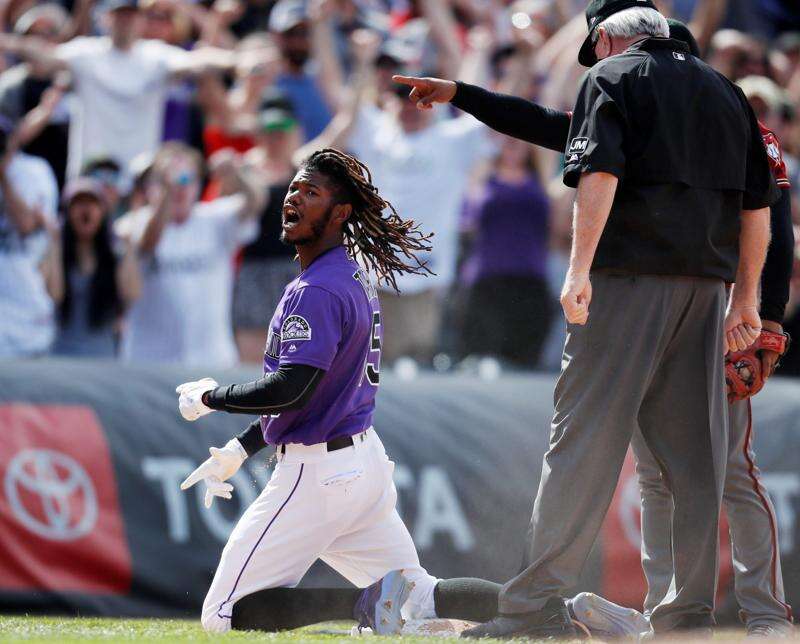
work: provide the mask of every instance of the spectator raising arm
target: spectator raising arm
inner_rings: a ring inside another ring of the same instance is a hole
[[[3,197],[5,214],[8,218],[18,233],[22,236],[28,235],[38,230],[44,226],[45,222],[44,218],[36,207],[27,203],[10,179],[8,171],[8,166],[15,152],[13,149],[7,151],[0,162],[0,191]]]
[[[129,238],[121,241],[123,245],[123,252],[116,267],[116,278],[117,286],[120,298],[126,307],[139,298],[141,294],[142,286],[141,273],[137,253],[137,247]]]
[[[320,66],[319,79],[320,87],[330,108],[335,112],[339,109],[346,98],[344,90],[344,74],[336,51],[332,21],[333,13],[335,9],[331,0],[313,0],[309,8],[309,15],[311,26],[311,39],[313,56]]]
[[[243,198],[243,204],[238,214],[238,218],[242,221],[254,218],[261,213],[265,205],[266,189],[255,177],[248,173],[239,159],[237,154],[227,147],[214,154],[209,160],[209,170],[225,184],[230,186],[232,194],[240,194]]]
[[[194,76],[210,71],[227,71],[232,69],[236,66],[237,58],[236,52],[216,47],[205,46],[191,51],[179,58],[172,68],[173,75],[182,76]]]
[[[38,105],[25,115],[19,124],[15,134],[16,142],[19,147],[24,147],[39,136],[50,122],[56,108],[62,99],[69,85],[69,75],[65,72],[59,72],[52,85],[43,92]]]
[[[724,19],[728,8],[728,0],[698,0],[693,12],[689,25],[688,25],[697,42],[701,53],[706,52],[712,37]]]
[[[344,148],[355,124],[359,110],[366,94],[374,86],[374,60],[380,44],[377,36],[372,32],[365,30],[357,30],[351,36],[350,40],[356,64],[353,85],[341,108],[320,135],[310,141],[297,150],[294,156],[295,165],[298,165],[314,151],[325,148]]]
[[[14,55],[37,64],[51,73],[67,69],[67,65],[55,55],[55,48],[52,43],[44,39],[32,36],[28,37],[5,33],[0,35],[0,52]]]
[[[451,8],[446,0],[427,0],[419,5],[422,14],[427,20],[429,24],[431,37],[436,45],[438,54],[438,69],[445,75],[451,77],[456,76],[458,72],[462,55],[456,22]]]
[[[62,303],[65,293],[65,279],[62,260],[62,246],[60,229],[57,223],[42,217],[48,233],[48,249],[39,267],[43,277],[46,289],[48,294],[56,304]]]
[[[165,174],[161,174],[161,176],[154,180],[157,184],[151,185],[150,189],[155,195],[152,201],[154,205],[154,210],[147,223],[138,241],[134,240],[137,246],[138,253],[142,255],[149,255],[153,253],[158,245],[164,230],[171,218],[171,203],[177,187],[175,182],[169,180]]]

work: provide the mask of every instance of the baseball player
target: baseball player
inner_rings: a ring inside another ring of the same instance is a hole
[[[752,437],[749,401],[735,402],[757,392],[774,369],[778,357],[785,349],[786,340],[780,324],[788,297],[793,239],[787,178],[777,139],[767,128],[759,124],[771,169],[783,194],[771,208],[772,239],[761,281],[761,314],[765,329],[758,341],[741,354],[733,353],[728,356],[730,440],[724,499],[729,518],[734,549],[736,592],[749,633],[773,636],[788,631],[792,614],[783,595],[774,513],[769,497],[758,479],[758,471],[750,445]],[[418,89],[417,97],[424,102],[450,102],[475,116],[494,129],[559,152],[566,148],[572,113],[552,110],[520,98],[492,93],[474,86],[437,79],[397,79]],[[636,431],[632,442],[637,460],[643,503],[643,564],[649,589],[645,607],[648,616],[667,593],[673,572],[670,533],[672,498],[659,469],[640,432]],[[596,596],[585,593],[581,603],[582,613],[575,614],[579,619],[607,621],[608,629],[621,634],[639,627],[639,616]],[[692,55],[699,56],[697,44],[687,27],[678,21],[669,20],[670,36],[686,43]],[[749,369],[747,381],[739,377],[735,364],[740,370]],[[590,623],[593,628],[602,628],[602,624]]]
[[[284,200],[281,239],[296,248],[302,273],[286,288],[270,324],[264,359],[264,377],[254,382],[220,387],[210,377],[178,386],[180,412],[189,421],[218,410],[231,413],[260,414],[261,418],[220,450],[212,449],[210,459],[185,480],[183,488],[202,480],[207,481],[207,503],[216,495],[229,496],[232,486],[225,482],[252,450],[266,442],[276,445],[278,462],[265,490],[243,515],[229,537],[202,609],[202,624],[207,630],[224,631],[236,624],[238,599],[264,588],[296,585],[316,559],[322,559],[359,587],[367,586],[398,567],[415,583],[411,604],[422,608],[430,597],[435,581],[420,568],[413,542],[394,507],[396,494],[392,480],[393,466],[371,424],[380,375],[381,317],[376,291],[367,272],[352,259],[356,255],[391,285],[397,272],[423,272],[423,266],[406,264],[396,253],[419,251],[427,247],[426,238],[392,212],[388,218],[381,215],[388,205],[377,193],[366,168],[356,160],[331,149],[312,154],[296,174]],[[389,589],[395,602],[408,591],[407,583]]]
[[[714,359],[719,348],[744,349],[758,337],[761,325],[756,306],[758,282],[768,237],[768,210],[775,192],[756,122],[741,93],[690,54],[687,45],[667,38],[669,26],[650,1],[594,0],[585,11],[589,32],[578,59],[592,68],[584,80],[569,128],[564,183],[578,188],[571,265],[562,293],[562,304],[569,324],[561,377],[557,386],[553,432],[534,509],[528,568],[505,586],[500,597],[500,615],[490,623],[469,631],[467,636],[574,635],[560,593],[576,580],[606,512],[629,441],[639,427],[669,480],[675,510],[671,521],[674,590],[652,612],[651,623],[657,631],[707,627],[711,625],[716,577],[718,514],[724,479],[727,434],[721,360]],[[400,79],[414,86],[410,97],[425,106],[446,96],[454,88],[424,78],[422,84]],[[726,315],[724,282],[737,281]],[[577,484],[577,473],[593,482],[590,490]],[[613,383],[613,400],[608,400],[609,383]]]
[[[270,324],[264,359],[264,377],[251,383],[220,386],[210,377],[178,386],[180,413],[190,422],[217,410],[261,417],[223,447],[210,449],[211,455],[181,485],[184,490],[202,480],[206,486],[206,506],[217,496],[230,499],[232,486],[226,482],[247,458],[269,443],[276,446],[277,464],[264,491],[243,514],[228,539],[201,611],[204,629],[219,632],[235,629],[276,630],[306,624],[311,606],[316,621],[354,617],[380,634],[399,632],[403,617],[423,618],[456,614],[475,620],[490,619],[496,606],[494,585],[476,579],[439,582],[420,567],[415,545],[395,508],[396,492],[392,479],[393,466],[371,424],[379,382],[382,327],[376,288],[354,256],[392,287],[399,272],[425,272],[415,253],[429,249],[428,239],[412,222],[401,220],[372,184],[368,169],[355,158],[329,148],[310,155],[294,177],[284,201],[281,240],[296,247],[302,273],[287,286]],[[321,559],[359,588],[353,589],[294,589],[315,560]],[[475,610],[462,610],[466,600]]]

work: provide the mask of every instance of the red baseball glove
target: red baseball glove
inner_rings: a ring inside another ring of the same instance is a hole
[[[730,403],[746,399],[756,394],[763,388],[765,380],[772,374],[762,374],[761,352],[765,350],[776,352],[779,356],[784,355],[789,345],[789,335],[785,333],[777,333],[763,329],[758,339],[749,347],[743,351],[729,353],[726,357],[725,373],[728,401]]]

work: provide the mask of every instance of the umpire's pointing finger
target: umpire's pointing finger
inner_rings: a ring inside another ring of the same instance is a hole
[[[425,82],[420,78],[398,75],[393,75],[392,79],[394,82],[410,86],[415,87],[421,86]]]

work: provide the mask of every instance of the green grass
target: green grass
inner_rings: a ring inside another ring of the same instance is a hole
[[[321,624],[283,633],[233,632],[222,635],[204,633],[198,621],[167,619],[70,618],[65,617],[15,616],[0,616],[0,642],[44,642],[64,644],[91,641],[116,642],[228,642],[268,642],[294,644],[304,643],[315,644],[349,641],[364,644],[383,642],[392,642],[396,644],[451,644],[464,641],[453,638],[409,637],[349,637],[352,622],[330,623]],[[717,631],[713,639],[714,644],[738,643],[744,644],[744,629],[726,629]],[[669,644],[689,643],[692,639],[668,639]],[[782,643],[800,644],[800,634]]]
[[[18,616],[0,616],[0,642],[51,642],[68,643],[95,640],[107,642],[211,642],[221,641],[242,642],[328,643],[346,640],[367,644],[372,641],[390,641],[405,644],[431,643],[431,638],[418,637],[372,638],[351,638],[349,634],[352,623],[329,623],[312,626],[285,633],[273,634],[250,632],[231,632],[224,635],[204,633],[198,621],[163,619],[66,618],[62,617]],[[435,642],[452,642],[457,640],[452,639],[436,638]]]

